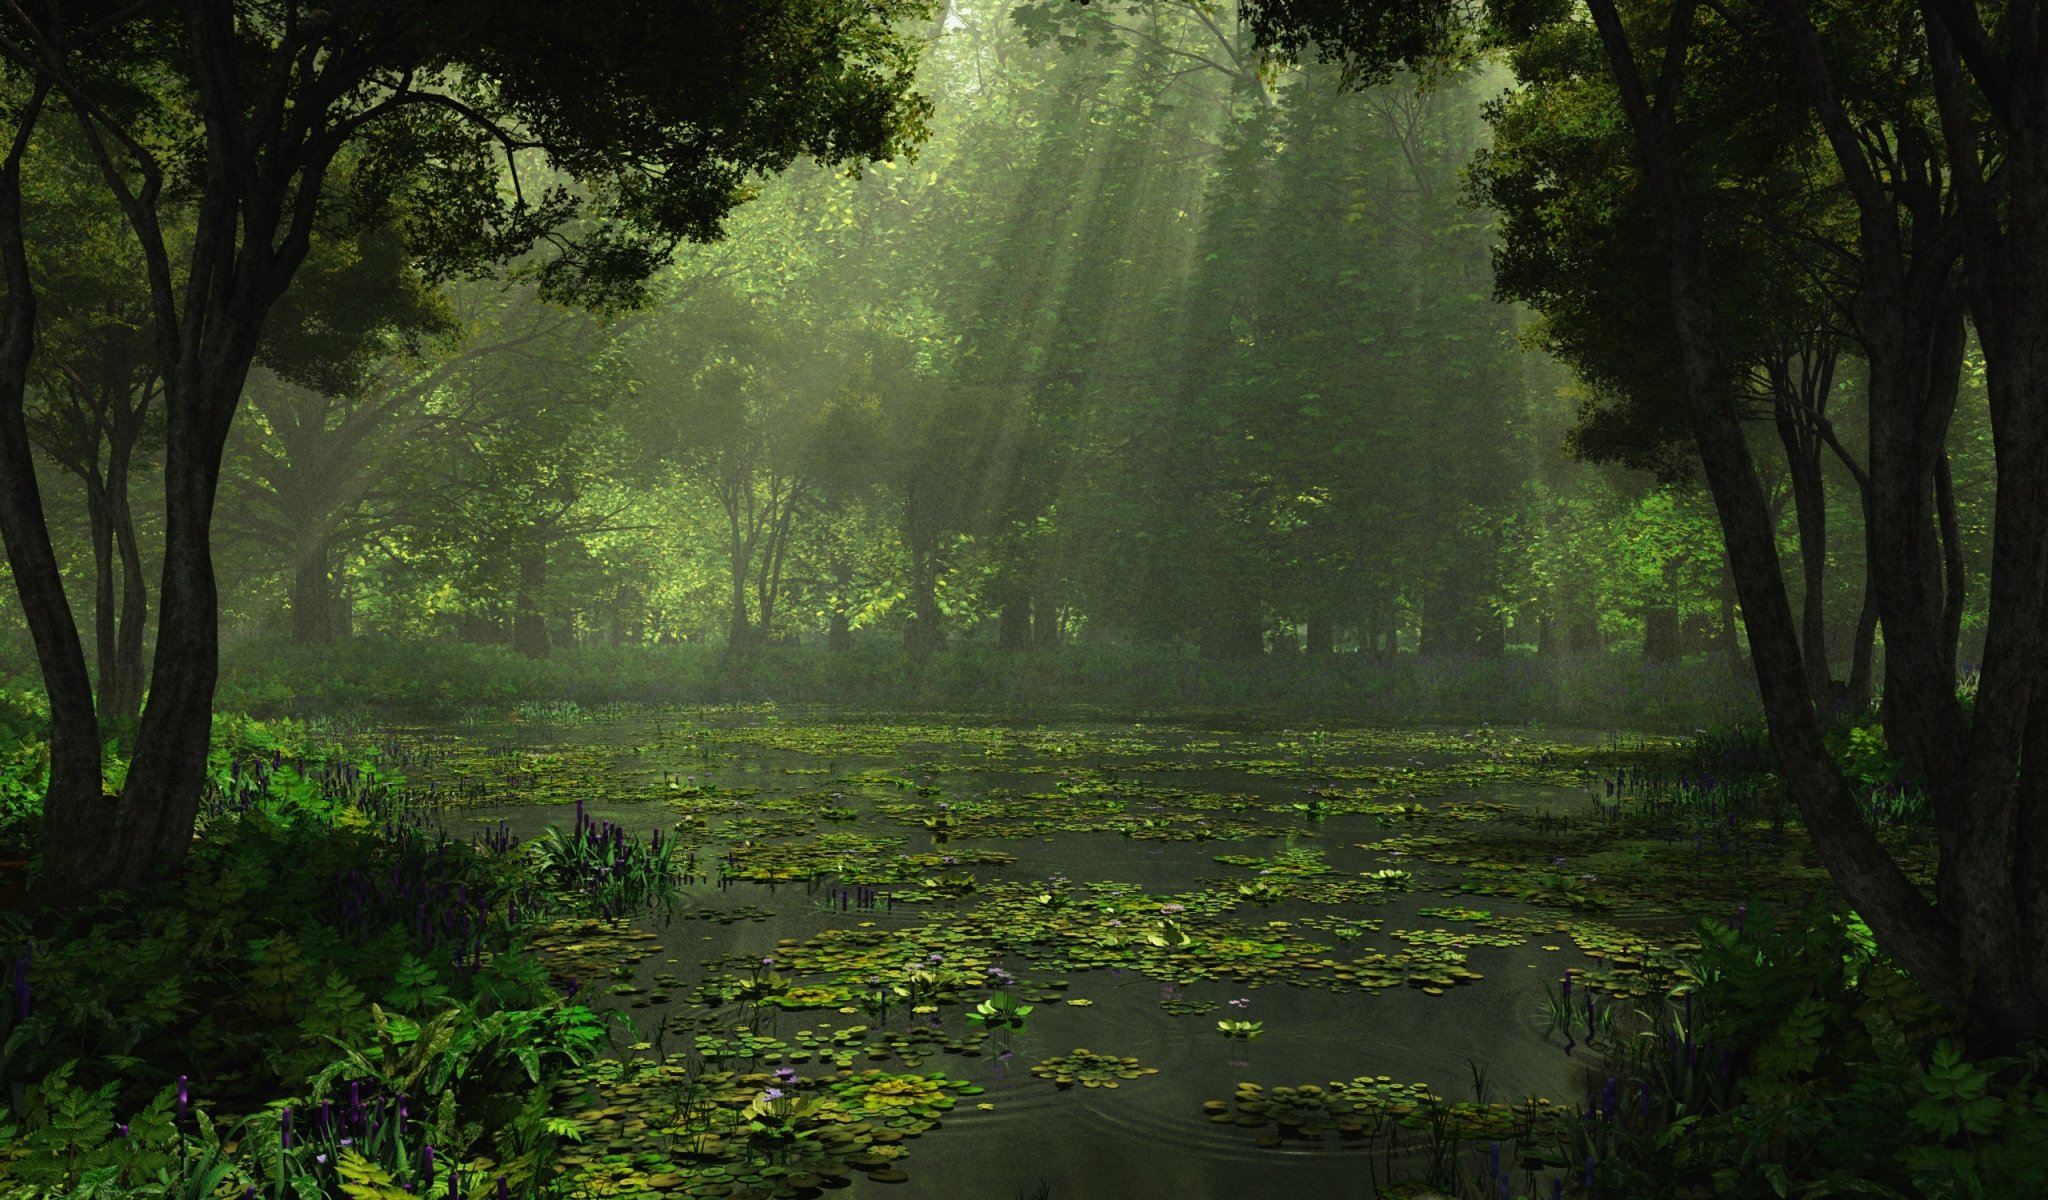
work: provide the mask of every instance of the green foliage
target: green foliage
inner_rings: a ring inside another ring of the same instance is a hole
[[[440,982],[438,976],[428,964],[408,953],[404,957],[394,978],[391,990],[386,993],[386,1000],[402,1012],[417,1016],[431,1010],[437,1010],[452,1000],[452,996]]]
[[[998,991],[978,1003],[966,1016],[967,1021],[989,1028],[1010,1031],[1021,1030],[1035,1006],[1023,1003],[1007,992]]]
[[[2048,1180],[2048,1093],[2039,1071],[2048,1054],[1973,1060],[1952,1037],[1953,1027],[1876,949],[1858,922],[1815,905],[1794,920],[1781,922],[1752,905],[1742,926],[1703,921],[1690,1028],[1678,1024],[1670,1036],[1686,1048],[1679,1066],[1656,1037],[1622,1053],[1621,1078],[1654,1080],[1648,1121],[1639,1120],[1628,1105],[1585,1125],[1573,1162],[1591,1152],[1598,1160],[1601,1188],[1613,1195],[1678,1195],[1703,1188],[1726,1198],[1811,1197],[1846,1193],[1932,1200],[2033,1194]],[[1718,1056],[1727,1053],[1733,1087],[1717,1084]]]
[[[239,1174],[223,1146],[235,1133],[223,1137],[203,1111],[194,1111],[187,1121],[189,1132],[174,1120],[176,1085],[164,1087],[142,1108],[117,1125],[117,1085],[110,1082],[88,1092],[73,1079],[77,1062],[66,1062],[28,1089],[20,1137],[10,1143],[0,1137],[0,1178],[22,1189],[0,1192],[8,1196],[62,1197],[66,1200],[95,1200],[145,1196],[195,1200],[210,1200],[218,1187]]]
[[[1426,720],[1523,720],[1534,711],[1566,724],[1685,730],[1755,718],[1754,684],[1710,670],[1667,669],[1621,653],[1542,659],[1512,656],[1493,661],[1403,655],[1383,666],[1344,657],[1267,656],[1250,662],[1206,662],[1175,648],[1075,644],[1050,657],[1008,654],[983,646],[957,644],[914,670],[904,649],[866,640],[841,653],[807,646],[763,646],[737,671],[716,645],[563,649],[537,661],[498,646],[361,638],[342,648],[254,643],[228,655],[222,693],[266,711],[347,710],[370,704],[443,718],[510,710],[522,700],[573,700],[587,710],[621,702],[693,704],[747,701],[902,709],[945,708],[1038,715],[1098,706],[1145,712],[1224,710],[1331,716],[1390,723]]]
[[[1865,789],[1875,788],[1898,781],[1902,763],[1889,751],[1882,724],[1875,721],[1852,726],[1829,739],[1828,747],[1847,779]]]

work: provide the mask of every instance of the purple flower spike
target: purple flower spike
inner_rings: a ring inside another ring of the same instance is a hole
[[[186,1075],[179,1075],[177,1083],[177,1117],[180,1121],[185,1117],[189,1104],[188,1079]]]
[[[292,1136],[292,1112],[290,1106],[282,1108],[280,1123],[281,1148],[290,1149]]]
[[[429,1144],[424,1147],[422,1157],[422,1163],[425,1185],[428,1189],[432,1188],[435,1176],[435,1154],[433,1145]]]

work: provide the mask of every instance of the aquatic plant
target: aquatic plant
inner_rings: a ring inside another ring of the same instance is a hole
[[[967,1021],[988,1030],[1001,1032],[1003,1046],[1007,1050],[1014,1035],[1025,1027],[1026,1019],[1034,1009],[1034,1005],[1024,1003],[1007,992],[998,991],[980,1002],[966,1014]]]
[[[1031,1068],[1032,1075],[1051,1081],[1057,1088],[1066,1089],[1078,1084],[1086,1088],[1115,1089],[1123,1082],[1158,1073],[1156,1068],[1142,1066],[1136,1057],[1104,1054],[1084,1048],[1078,1048],[1070,1053],[1042,1060]]]

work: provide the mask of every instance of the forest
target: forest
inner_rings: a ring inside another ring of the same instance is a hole
[[[0,9],[0,1200],[813,1197],[1507,1200],[2048,1196],[2048,767],[2048,644],[2048,310],[2048,29],[2032,0],[703,0],[587,6],[496,0],[52,0]]]

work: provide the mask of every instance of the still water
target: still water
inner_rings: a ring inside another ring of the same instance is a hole
[[[585,818],[690,841],[698,865],[672,916],[635,916],[649,954],[589,988],[610,987],[640,1036],[673,1053],[717,1020],[692,992],[735,968],[851,926],[886,931],[904,943],[956,953],[964,943],[1009,978],[1064,980],[1018,1030],[970,1055],[938,1054],[918,1067],[980,1086],[928,1131],[898,1144],[901,1183],[853,1177],[851,1195],[1077,1200],[1371,1197],[1388,1178],[1419,1178],[1423,1139],[1281,1138],[1216,1113],[1247,1082],[1269,1089],[1377,1077],[1452,1101],[1581,1100],[1589,1056],[1569,1054],[1546,1018],[1545,985],[1588,963],[1556,908],[1459,891],[1463,871],[1430,855],[1431,836],[1398,841],[1447,813],[1505,824],[1522,814],[1575,812],[1587,806],[1586,782],[1560,754],[1598,738],[1425,731],[1225,731],[1121,725],[921,725],[645,714],[499,727],[406,731],[415,780],[469,791],[471,802],[443,817],[449,833],[502,829],[527,840]],[[1037,945],[960,937],[989,897],[1047,888],[1087,900],[1111,885],[1134,900],[1106,923],[1198,929],[1179,980],[1165,976],[1157,956],[1096,969],[1062,969]],[[1326,963],[1403,951],[1398,933],[1464,969],[1455,986],[1328,989],[1312,969],[1243,976],[1201,952],[1272,931],[1309,940]],[[938,899],[916,874],[874,888],[870,906],[852,906],[832,872],[813,865],[788,882],[755,882],[713,865],[858,834],[860,858],[935,857],[972,888]],[[903,1007],[887,1015],[832,1008],[746,1011],[747,1028],[788,1043],[797,1030],[960,1022],[962,1010],[915,1016]],[[1029,1067],[1080,1048],[1131,1057],[1155,1071],[1107,1088],[1056,1088]],[[1255,903],[1209,905],[1199,919],[1154,914],[1257,878],[1282,885]],[[1290,876],[1216,861],[1220,854],[1315,865]],[[1316,889],[1391,869],[1412,873],[1401,887]],[[1218,1019],[1258,1020],[1255,1041],[1221,1037]],[[1555,933],[1502,938],[1495,927],[1518,918],[1525,933],[1555,921]]]

